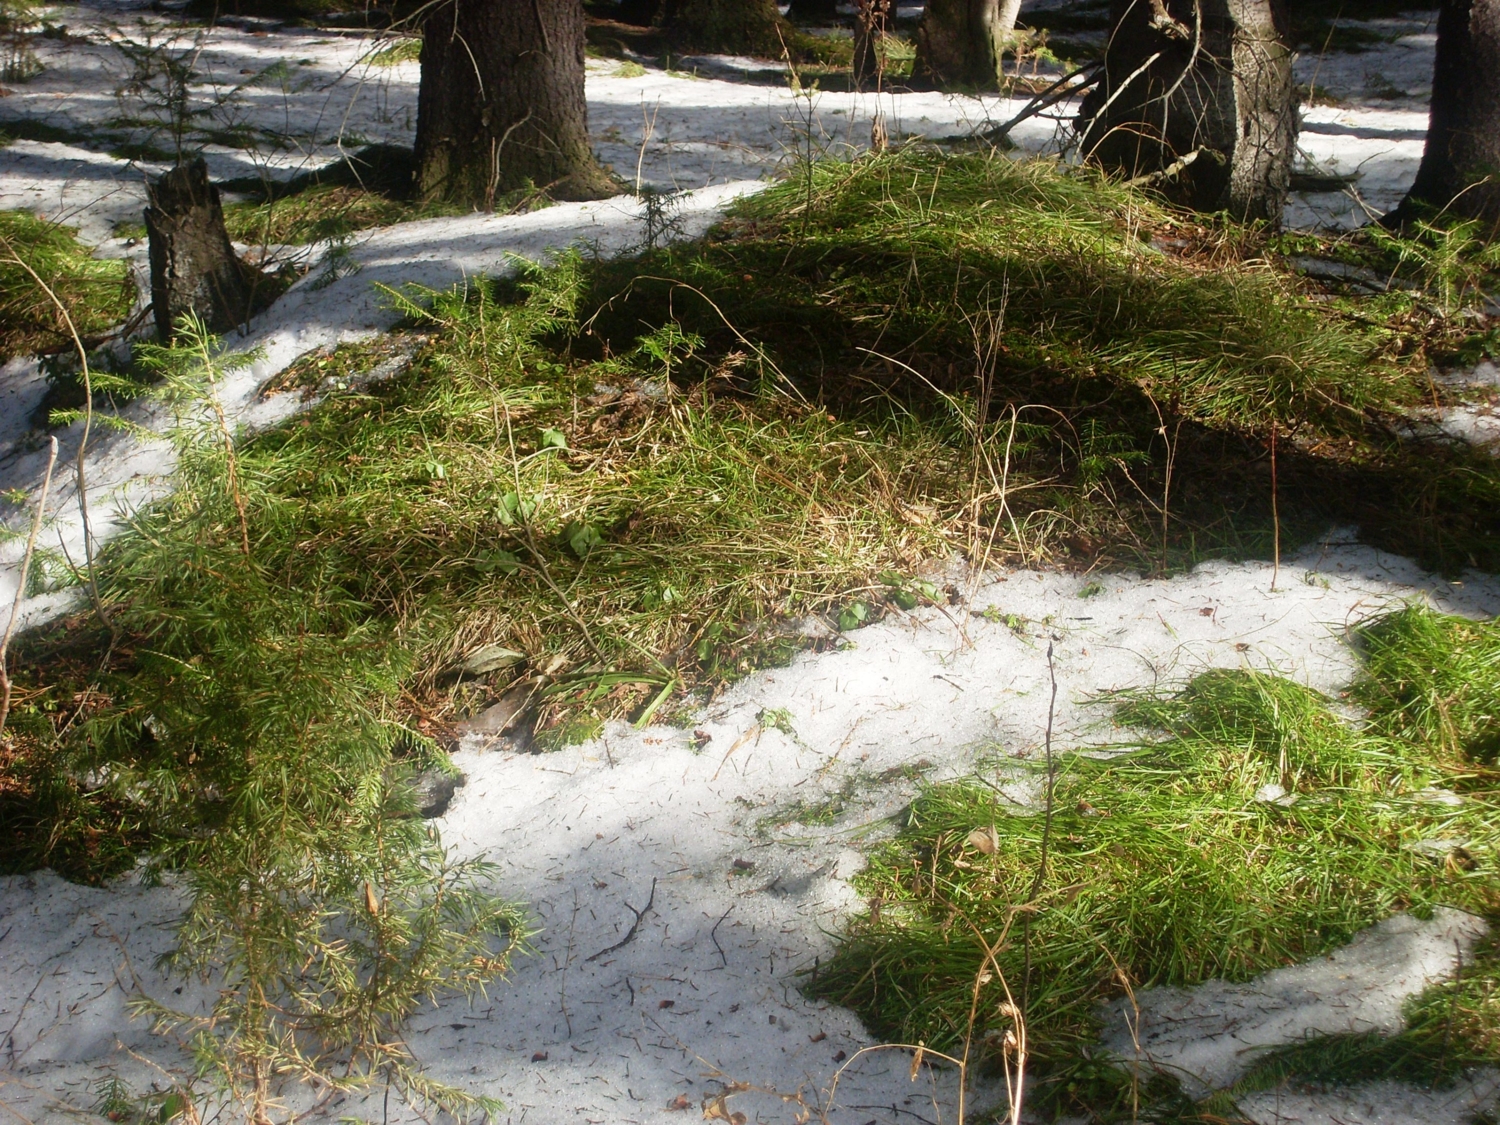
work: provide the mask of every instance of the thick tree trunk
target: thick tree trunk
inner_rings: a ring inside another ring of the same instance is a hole
[[[928,0],[917,34],[917,52],[913,74],[914,81],[946,89],[954,88],[988,90],[997,89],[1000,83],[1003,52],[1012,35],[1022,0]]]
[[[429,10],[424,22],[416,145],[418,196],[490,210],[499,194],[534,186],[563,201],[603,198],[621,190],[595,159],[589,144],[584,93],[584,16],[580,0],[444,0]]]
[[[651,26],[661,8],[661,0],[621,0],[613,16],[618,21],[639,26]]]
[[[1476,218],[1500,225],[1500,0],[1444,0],[1439,13],[1434,77],[1425,150],[1415,181],[1400,207],[1386,220],[1393,225],[1399,225],[1424,209],[1441,210],[1463,218]]]
[[[788,18],[798,22],[821,25],[831,25],[841,22],[838,7],[839,0],[791,0]]]
[[[883,85],[883,66],[880,54],[880,43],[890,21],[894,16],[894,0],[856,0],[852,76],[856,88],[862,90],[877,89]]]
[[[1226,210],[1238,218],[1279,222],[1286,195],[1297,124],[1285,0],[1114,0],[1115,19],[1101,84],[1086,98],[1080,114],[1081,152],[1088,158],[1132,178],[1152,176],[1157,187],[1180,203],[1205,211]]]
[[[218,190],[208,180],[206,164],[201,157],[188,164],[174,167],[148,186],[150,203],[144,214],[148,235],[153,314],[161,341],[171,340],[177,320],[186,313],[196,314],[215,333],[225,333],[247,321],[253,310],[259,272],[237,259],[227,234]]]
[[[782,55],[787,28],[774,0],[666,0],[664,27],[672,38],[684,45],[698,50],[777,58]]]

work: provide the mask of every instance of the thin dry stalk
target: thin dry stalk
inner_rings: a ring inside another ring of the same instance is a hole
[[[95,573],[92,538],[87,498],[85,460],[93,417],[92,387],[86,349],[67,308],[55,292],[19,254],[7,239],[0,238],[10,256],[37,284],[60,314],[79,358],[85,394],[84,423],[76,458],[76,479],[85,553],[86,583],[94,609],[103,624],[115,635],[116,628],[104,607],[99,595]]]
[[[227,478],[232,498],[236,508],[241,536],[242,551],[247,558],[251,555],[246,505],[238,479],[237,460],[233,434],[219,398],[216,374],[206,332],[197,333],[198,347],[209,389],[208,399],[217,421],[225,449]]]
[[[647,117],[643,98],[642,102],[643,122],[643,133],[638,155],[637,169],[635,180],[635,193],[638,198],[642,192],[642,178],[644,155],[649,143],[654,136],[660,105],[659,97],[649,117]]]
[[[1046,773],[1046,784],[1041,852],[1037,870],[1025,901],[1026,907],[1034,906],[1046,875],[1050,853],[1050,844],[1054,808],[1055,778],[1054,758],[1052,745],[1057,691],[1054,657],[1054,643],[1050,638],[1046,655],[1049,675],[1050,691],[1044,742]],[[1023,920],[1024,968],[1022,1010],[1028,1008],[1031,971],[1030,912]]]
[[[1168,569],[1169,529],[1169,504],[1177,447],[1182,421],[1179,417],[1175,427],[1169,436],[1164,415],[1159,404],[1148,392],[1147,397],[1158,419],[1158,433],[1162,437],[1166,450],[1166,459],[1162,498],[1159,508],[1161,519],[1161,566],[1163,573]]]
[[[8,647],[12,639],[19,615],[20,605],[24,597],[36,543],[45,512],[46,501],[58,453],[58,443],[55,436],[50,439],[49,457],[17,580],[17,587],[8,623],[0,642],[0,738],[3,738],[12,696],[12,682],[8,673]]]
[[[1271,501],[1273,520],[1273,574],[1270,588],[1272,592],[1276,591],[1280,564],[1280,532],[1277,464],[1277,440],[1278,430],[1277,421],[1272,419],[1270,445]]]

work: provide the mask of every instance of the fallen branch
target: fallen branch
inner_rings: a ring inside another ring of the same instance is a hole
[[[1019,111],[1005,122],[981,133],[980,138],[991,141],[1007,140],[1010,131],[1018,124],[1041,113],[1056,104],[1098,83],[1103,75],[1102,63],[1095,62],[1084,65],[1064,76],[1036,95]],[[1085,80],[1074,85],[1069,85],[1074,79],[1086,75]]]
[[[624,938],[610,946],[585,959],[586,963],[593,962],[610,953],[614,952],[628,944],[636,937],[641,922],[646,914],[652,910],[654,903],[654,897],[657,885],[657,879],[653,877],[650,894],[644,908],[637,910],[626,901],[625,906],[634,913],[635,919]]]

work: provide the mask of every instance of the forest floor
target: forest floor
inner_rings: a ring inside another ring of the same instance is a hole
[[[1337,698],[1360,673],[1355,626],[1412,602],[1478,621],[1500,613],[1500,580],[1460,564],[1439,575],[1337,524],[1302,533],[1275,564],[1264,547],[1148,576],[1148,566],[1090,565],[1091,550],[979,571],[936,551],[903,578],[924,593],[861,629],[837,619],[859,602],[826,597],[796,626],[806,650],[785,666],[752,670],[665,726],[608,721],[593,738],[545,754],[460,723],[452,759],[467,779],[435,824],[452,848],[497,859],[502,892],[527,905],[543,927],[511,979],[474,1006],[445,1002],[415,1018],[408,1042],[435,1076],[503,1099],[506,1121],[668,1121],[721,1105],[754,1121],[935,1122],[955,1119],[955,1074],[894,1051],[865,1054],[832,1085],[842,1063],[876,1041],[855,1014],[806,988],[873,891],[858,879],[873,851],[892,844],[927,787],[981,774],[1018,806],[1033,806],[1048,734],[1056,752],[1114,744],[1123,736],[1097,701],[1107,693],[1179,685],[1215,667],[1280,676]],[[1018,110],[1025,98],[794,92],[752,60],[589,60],[589,120],[601,156],[628,183],[674,193],[664,214],[634,196],[506,214],[428,215],[389,212],[364,226],[368,198],[306,216],[267,209],[265,185],[322,167],[367,144],[410,144],[417,68],[361,35],[247,19],[222,23],[200,46],[200,113],[189,125],[228,196],[244,252],[302,277],[231,346],[258,355],[220,388],[230,418],[265,433],[338,399],[338,382],[304,395],[263,393],[305,356],[377,340],[412,318],[375,285],[443,290],[580,243],[599,259],[690,241],[798,160],[850,156],[868,147],[872,114],[884,113],[893,138],[959,139]],[[90,887],[44,872],[0,879],[0,1104],[29,1123],[100,1111],[114,1085],[143,1094],[192,1067],[187,1052],[131,1017],[126,1004],[139,991],[187,1007],[209,1003],[214,982],[180,984],[157,971],[182,891],[128,877]],[[122,79],[121,50],[196,49],[194,30],[129,5],[49,8],[54,33],[33,43],[42,70],[0,98],[0,206],[71,225],[98,256],[143,271],[143,180],[169,160],[148,77],[132,88]],[[1324,1035],[1397,1031],[1405,1003],[1479,957],[1486,926],[1468,913],[1390,918],[1339,953],[1229,987],[1211,981],[1194,993],[1146,993],[1098,1018],[1103,1042],[1125,1059],[1138,1050],[1195,1097],[1235,1086],[1261,1050]],[[1323,97],[1304,111],[1300,172],[1315,190],[1295,192],[1286,215],[1291,229],[1348,229],[1398,200],[1420,159],[1433,46],[1430,12],[1365,23],[1365,49],[1299,59],[1297,75]],[[1466,1122],[1498,1105],[1500,1074],[1479,1068],[1453,1082],[1273,1083],[1236,1094],[1238,1111],[1256,1122]],[[108,539],[132,510],[172,489],[173,447],[134,430],[96,435],[85,457],[95,534]],[[12,356],[0,370],[0,488],[35,492],[42,470],[40,410],[53,388],[35,357]],[[1411,426],[1458,432],[1481,454],[1492,435],[1488,399],[1409,410]],[[57,482],[45,543],[55,577],[83,548],[72,481]],[[24,602],[27,622],[39,625],[80,608],[78,587],[44,582]],[[1056,150],[1061,122],[1033,120],[1012,133],[1022,156]],[[408,1116],[376,1096],[324,1105],[336,1117]],[[121,412],[147,431],[166,431],[169,411],[138,401]],[[14,593],[19,543],[4,543],[0,603]],[[977,1083],[981,1109],[1005,1100],[993,1075]],[[1471,363],[1453,378],[1483,385],[1495,369]],[[77,451],[77,427],[59,432],[64,460]]]

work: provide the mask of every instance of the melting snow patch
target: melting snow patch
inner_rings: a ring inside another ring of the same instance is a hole
[[[1426,922],[1408,914],[1398,914],[1361,933],[1350,944],[1310,962],[1269,972],[1243,985],[1214,981],[1190,989],[1162,988],[1138,993],[1135,1010],[1125,1001],[1111,1005],[1111,1026],[1104,1038],[1105,1046],[1119,1057],[1177,1077],[1194,1097],[1230,1086],[1256,1062],[1259,1051],[1318,1035],[1398,1032],[1403,1027],[1402,1003],[1431,984],[1450,977],[1489,928],[1481,918],[1441,907]]]

